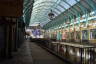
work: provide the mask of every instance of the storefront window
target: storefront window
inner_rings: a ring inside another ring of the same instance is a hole
[[[69,32],[66,32],[67,38],[69,38]]]
[[[91,29],[90,32],[90,39],[96,39],[96,29]]]
[[[56,34],[54,32],[53,37],[53,39],[56,39]]]
[[[84,40],[88,40],[88,30],[83,30],[82,33],[82,39]]]
[[[80,39],[80,31],[77,31],[76,34],[76,39]]]
[[[61,32],[58,32],[57,35],[57,40],[61,40],[62,39],[62,35]]]
[[[71,32],[71,39],[74,39],[74,32]]]

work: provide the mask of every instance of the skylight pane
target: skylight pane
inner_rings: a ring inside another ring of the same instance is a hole
[[[58,13],[55,11],[52,12],[56,15],[54,16],[58,16]]]
[[[64,2],[61,2],[61,5],[65,7],[64,8],[68,9],[69,7],[70,9],[70,6]]]
[[[46,2],[47,1],[52,2],[56,2],[58,0],[39,0],[35,2],[34,5],[36,5],[42,2]]]
[[[29,21],[34,22],[38,22],[42,21],[41,25],[42,24],[43,25],[50,21],[48,17],[48,12],[49,14],[51,9],[52,9],[54,14],[56,15],[54,16],[59,16],[57,15],[62,14],[60,13],[66,11],[64,10],[70,8],[70,6],[65,2],[64,1],[64,0],[35,0],[34,7],[33,5],[33,10],[31,16],[31,20]],[[77,3],[75,0],[65,0],[66,1],[72,6]],[[77,0],[78,2],[81,0]],[[56,10],[56,8],[57,8],[57,9]],[[43,23],[43,21],[44,21],[44,22]]]
[[[81,0],[76,0],[79,1]]]
[[[56,7],[60,10],[61,10],[62,13],[64,10],[65,9],[59,6]]]
[[[57,10],[55,9],[54,9],[55,12],[59,14],[61,13]]]
[[[75,0],[66,0],[66,2],[68,2],[71,6],[77,3],[76,2]]]
[[[43,7],[46,6],[52,6],[54,4],[50,3],[42,3],[44,4],[39,4],[33,7],[33,9],[38,7],[43,6]]]

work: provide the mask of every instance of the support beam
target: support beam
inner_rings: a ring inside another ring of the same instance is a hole
[[[93,0],[87,0],[86,2],[91,6],[95,13],[96,16],[96,3],[93,2]]]
[[[81,13],[73,7],[73,9],[71,10],[75,11],[76,15],[78,13]],[[63,1],[71,7],[72,7],[67,1],[63,0]]]

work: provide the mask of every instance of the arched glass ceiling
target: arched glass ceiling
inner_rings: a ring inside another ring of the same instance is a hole
[[[23,16],[22,17],[27,27],[29,24],[31,15],[33,6],[34,0],[24,0],[23,7]]]
[[[79,3],[77,0],[74,0],[77,2],[78,2],[78,3],[73,6],[65,11],[57,17],[50,22],[49,22],[45,25],[42,27],[45,29],[49,29],[58,28],[56,27],[61,26],[62,28],[62,24],[65,25],[65,23],[73,18],[76,18],[77,20],[78,16],[80,17],[81,15],[84,19],[86,17],[84,16],[88,13],[89,14],[94,11],[95,12],[94,15],[95,17],[96,13],[96,7],[95,3],[96,5],[96,0],[80,0]],[[75,15],[71,14],[74,12]],[[72,6],[70,4],[67,5]],[[71,22],[71,21],[70,20],[70,22]]]
[[[31,15],[30,24],[33,24],[35,22],[40,22],[41,24],[42,25],[43,25],[49,22],[50,21],[48,15],[48,14],[52,8],[54,14],[56,15],[54,16],[57,16],[63,12],[67,9],[69,8],[78,2],[79,2],[79,0],[75,1],[77,0],[33,0],[35,1],[33,6],[33,10]],[[78,10],[74,9],[72,10],[76,10],[76,11]],[[73,13],[75,12],[70,12]]]

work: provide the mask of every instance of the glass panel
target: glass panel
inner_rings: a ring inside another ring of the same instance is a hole
[[[71,39],[74,39],[74,32],[71,32]]]
[[[57,40],[61,40],[62,39],[62,35],[61,32],[58,32],[57,35]]]
[[[55,16],[58,16],[61,12],[64,12],[65,9],[64,8],[65,8],[67,9],[71,7],[67,3],[64,2],[64,0],[35,0],[34,6],[33,6],[33,11],[32,11],[31,22],[39,22],[39,21],[42,21],[43,24],[46,24],[46,23],[43,23],[43,21],[47,21],[49,18],[46,16],[47,14],[46,13],[48,13],[48,9],[50,11],[51,8],[55,12]],[[66,0],[71,6],[77,3],[75,0]],[[44,17],[44,19],[40,19]],[[77,1],[80,1],[80,0],[77,0]],[[45,10],[46,8],[47,10]],[[65,7],[63,8],[63,7]],[[43,16],[41,17],[41,16]],[[27,0],[26,1],[27,1]],[[56,8],[57,8],[57,9]],[[58,10],[59,9],[59,10]],[[37,19],[36,19],[37,18]]]
[[[82,40],[88,40],[88,30],[83,30],[82,33]]]
[[[71,38],[69,36],[69,32],[66,32],[67,37],[66,35],[67,39]]]
[[[61,13],[57,10],[55,8],[54,11],[58,13],[59,14]]]
[[[52,3],[46,4],[48,3],[45,3],[41,4],[35,6],[34,4],[33,11],[34,9],[35,8],[44,7],[49,6],[49,7],[53,5]]]
[[[76,0],[79,1],[81,0]]]
[[[71,7],[70,6],[64,2],[59,3],[67,9]]]
[[[80,31],[76,31],[76,39],[80,39]]]
[[[75,0],[66,0],[66,2],[68,2],[71,6],[77,3],[76,2]]]
[[[61,10],[62,13],[64,10],[65,9],[59,6],[56,7],[60,10]]]
[[[96,29],[91,29],[90,32],[90,39],[96,39]]]

